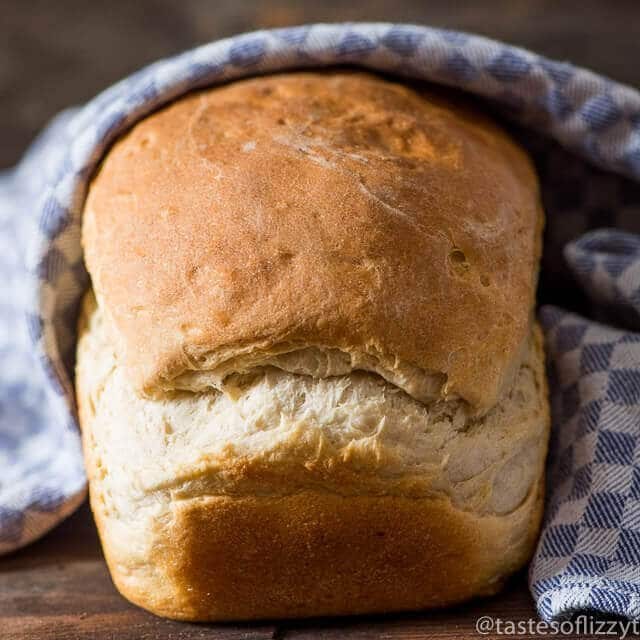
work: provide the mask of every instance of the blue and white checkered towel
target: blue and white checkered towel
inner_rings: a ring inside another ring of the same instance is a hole
[[[306,26],[252,33],[210,44],[146,68],[105,91],[81,109],[60,115],[32,146],[18,168],[0,177],[0,354],[0,551],[11,551],[39,537],[66,516],[84,499],[85,485],[71,379],[78,301],[87,283],[79,240],[80,217],[87,181],[108,145],[136,120],[187,91],[239,77],[289,68],[349,64],[453,86],[483,97],[519,127],[519,135],[537,161],[548,219],[542,284],[555,284],[553,299],[570,300],[586,317],[546,305],[540,310],[550,368],[553,422],[546,522],[529,575],[540,615],[549,621],[586,609],[640,619],[640,237],[629,232],[640,232],[640,93],[586,71],[480,37],[410,25],[343,24]]]

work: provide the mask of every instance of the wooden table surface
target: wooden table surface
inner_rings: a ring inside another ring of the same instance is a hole
[[[0,0],[0,167],[12,165],[41,126],[61,108],[87,100],[98,91],[148,62],[209,40],[256,28],[317,21],[384,20],[423,23],[476,32],[531,48],[553,57],[570,60],[630,84],[640,87],[640,0],[494,0],[490,1],[412,0],[327,0],[323,2],[279,0],[273,2],[182,0],[87,2],[83,0],[35,1]],[[478,637],[473,625],[482,614],[514,621],[531,619],[535,615],[524,575],[516,576],[501,596],[442,612],[357,618],[234,625],[193,625],[162,620],[133,606],[118,595],[109,578],[88,508],[86,506],[38,543],[0,560],[0,639],[101,639],[282,638],[455,638]]]

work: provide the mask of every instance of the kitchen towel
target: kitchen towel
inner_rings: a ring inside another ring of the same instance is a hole
[[[208,44],[143,69],[110,88],[79,109],[62,113],[38,138],[15,169],[0,175],[0,549],[7,553],[37,539],[77,507],[86,491],[73,394],[72,372],[78,302],[88,283],[79,240],[80,216],[88,181],[108,146],[135,121],[188,91],[255,74],[294,68],[350,65],[447,85],[473,94],[513,125],[515,134],[534,156],[541,179],[547,220],[541,294],[556,305],[543,304],[539,316],[545,332],[553,417],[545,524],[530,570],[530,583],[540,616],[547,620],[560,619],[582,610],[640,618],[640,235],[640,161],[640,93],[592,73],[481,37],[413,25],[352,23],[304,26],[255,32]]]

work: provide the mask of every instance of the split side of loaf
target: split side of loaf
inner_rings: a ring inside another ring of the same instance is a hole
[[[162,399],[142,397],[134,391],[122,366],[118,364],[106,332],[104,317],[90,294],[85,304],[78,353],[78,395],[92,506],[112,576],[119,590],[130,600],[158,614],[179,619],[216,620],[348,614],[434,607],[498,591],[506,577],[526,563],[535,545],[542,510],[543,472],[549,430],[540,333],[536,328],[512,391],[484,417],[470,423],[463,404],[454,401],[428,407],[373,374],[363,372],[321,379],[267,367],[234,384],[234,393],[177,393]]]
[[[540,332],[532,321],[542,227],[538,182],[528,157],[493,123],[469,109],[440,96],[361,72],[304,72],[250,79],[188,96],[139,123],[109,151],[91,185],[83,216],[83,244],[93,287],[85,301],[80,325],[76,385],[93,509],[113,579],[124,596],[155,613],[179,619],[217,620],[361,613],[440,606],[494,591],[531,556],[540,522],[549,421]]]

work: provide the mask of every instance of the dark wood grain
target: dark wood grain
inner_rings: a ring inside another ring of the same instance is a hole
[[[326,0],[319,2],[286,0],[256,1],[165,0],[93,2],[82,0],[0,0],[0,167],[14,164],[32,137],[59,109],[83,102],[108,85],[149,62],[209,40],[256,28],[320,21],[369,20],[416,22],[475,32],[528,47],[555,58],[566,59],[632,85],[640,86],[640,2],[636,0],[458,0]],[[485,615],[516,621],[536,616],[523,574],[515,578],[501,596],[441,612],[325,620],[279,622],[274,624],[198,625],[164,621],[127,603],[114,589],[105,566],[89,510],[86,506],[38,543],[0,560],[0,640],[20,639],[163,640],[261,638],[330,639],[383,638],[391,639],[479,637],[474,628],[477,617]]]
[[[406,640],[425,637],[455,639],[475,636],[475,622],[482,614],[513,620],[525,620],[536,616],[523,574],[516,576],[500,596],[441,612],[252,624],[205,625],[181,623],[161,619],[130,604],[118,594],[109,577],[89,509],[87,505],[43,539],[27,548],[0,560],[0,638],[32,640],[100,640],[110,638],[121,640],[189,640],[199,638],[260,640],[265,638],[330,639],[360,639],[377,637]]]

